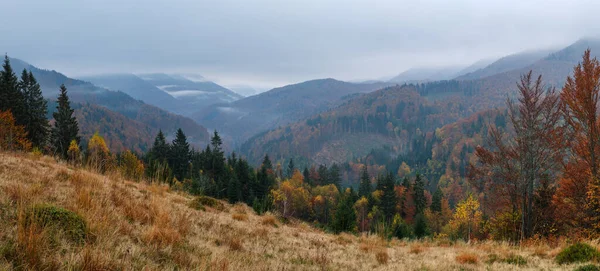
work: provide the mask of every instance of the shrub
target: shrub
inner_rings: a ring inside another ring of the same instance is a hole
[[[389,255],[388,255],[387,251],[383,250],[379,250],[381,251],[376,252],[375,256],[378,263],[382,265],[387,263],[389,259]]]
[[[510,255],[504,259],[502,261],[509,264],[519,265],[519,266],[528,264],[527,263],[527,260],[523,257],[521,255],[517,255],[514,254]]]
[[[478,262],[478,257],[476,254],[470,253],[461,253],[456,257],[456,261],[461,264],[477,264]]]
[[[277,222],[276,218],[272,215],[264,215],[261,220],[261,224],[263,225],[276,227],[277,226]]]
[[[71,241],[78,243],[83,243],[86,237],[87,231],[87,227],[84,219],[79,215],[71,211],[51,205],[38,205],[33,207],[28,218],[29,223],[33,222],[40,226],[63,232]]]
[[[221,211],[223,211],[225,207],[224,204],[217,200],[213,198],[205,196],[199,196],[193,200],[190,204],[190,208],[191,207],[198,210],[205,210],[204,206],[205,206]]]
[[[573,270],[576,271],[600,271],[600,267],[596,266],[592,264],[587,264],[589,265],[584,265],[579,267]]]
[[[556,257],[556,262],[560,264],[564,264],[590,261],[598,258],[599,254],[598,250],[591,246],[587,244],[583,243],[577,243],[562,250]]]

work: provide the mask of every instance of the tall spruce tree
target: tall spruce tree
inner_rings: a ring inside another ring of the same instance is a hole
[[[363,169],[360,180],[359,190],[358,191],[359,197],[364,197],[368,198],[371,196],[372,188],[369,175],[367,169],[366,165]]]
[[[287,166],[286,172],[286,176],[287,178],[291,178],[294,172],[295,168],[294,162],[292,157],[290,160]]]
[[[381,200],[381,208],[385,217],[386,222],[390,223],[396,212],[396,206],[397,202],[396,193],[394,189],[395,182],[394,181],[394,177],[391,172],[384,176],[380,176],[381,180],[380,180],[383,193]]]
[[[332,228],[335,233],[354,231],[356,224],[357,219],[355,210],[353,206],[354,204],[354,197],[351,192],[345,192],[342,197],[337,206],[336,211],[334,215],[334,219],[332,221]]]
[[[313,185],[310,177],[310,173],[307,167],[305,167],[303,171],[304,182],[308,184],[310,186],[312,186]]]
[[[425,189],[425,185],[420,174],[417,174],[415,180],[413,191],[413,197],[415,205],[416,213],[418,214],[422,214],[427,206],[426,205],[427,203],[424,191]]]
[[[45,146],[48,136],[50,126],[46,117],[47,113],[47,101],[43,98],[41,88],[38,82],[30,71],[23,70],[21,78],[21,83],[20,87],[25,99],[25,128],[28,134],[28,138],[34,147],[41,148]]]
[[[0,72],[0,111],[6,111],[10,110],[15,120],[15,125],[26,125],[25,110],[25,99],[23,94],[20,90],[18,79],[13,70],[10,64],[10,60],[6,54],[5,56],[3,68]]]
[[[211,155],[211,164],[210,171],[213,179],[216,185],[216,196],[220,198],[225,198],[229,181],[229,180],[225,171],[225,158],[224,153],[222,150],[222,141],[217,131],[215,130],[212,138],[211,139],[212,152]]]
[[[441,189],[438,187],[434,193],[432,197],[432,202],[430,208],[432,212],[441,212],[442,208],[443,193]]]
[[[170,146],[167,142],[162,130],[160,130],[155,138],[153,145],[149,151],[146,156],[146,161],[148,165],[146,169],[146,173],[150,178],[163,182],[168,181],[172,177],[171,174],[172,173],[168,163]]]
[[[60,93],[57,102],[57,111],[52,114],[55,121],[54,126],[51,132],[51,136],[52,146],[56,154],[57,154],[63,159],[67,159],[67,152],[71,141],[75,140],[79,145],[80,139],[78,135],[79,130],[77,120],[73,115],[74,111],[70,105],[66,87],[62,84],[60,87]]]
[[[329,172],[326,166],[322,164],[320,164],[318,169],[317,172],[318,172],[319,180],[318,179],[317,185],[326,185],[330,183],[329,174]]]
[[[191,155],[189,143],[187,142],[187,138],[181,129],[177,129],[176,136],[172,143],[171,147],[170,156],[170,164],[173,171],[173,175],[180,181],[187,177]]]
[[[340,189],[341,187],[341,177],[340,170],[339,166],[335,163],[329,168],[328,176],[329,180],[328,184],[333,184]]]

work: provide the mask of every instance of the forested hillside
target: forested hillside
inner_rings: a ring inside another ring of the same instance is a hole
[[[337,106],[358,93],[364,93],[373,91],[388,85],[384,83],[358,84],[344,82],[331,79],[319,79],[277,88],[227,104],[221,104],[212,106],[195,114],[194,119],[209,128],[216,128],[227,138],[237,142],[242,142],[258,133],[302,119]]]

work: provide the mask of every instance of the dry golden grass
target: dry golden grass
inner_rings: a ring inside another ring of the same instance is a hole
[[[269,214],[265,214],[261,219],[261,223],[262,225],[266,225],[276,227],[277,225],[277,220],[273,215]]]
[[[248,219],[248,215],[243,213],[236,213],[232,214],[232,219],[239,221],[247,221]]]
[[[477,254],[469,252],[465,252],[456,256],[456,261],[461,264],[477,264],[479,261]]]
[[[194,197],[159,184],[129,181],[121,178],[118,174],[100,175],[73,167],[46,156],[36,157],[26,154],[0,153],[0,269],[47,270],[462,270],[571,270],[579,265],[558,266],[552,258],[567,243],[559,240],[548,245],[542,242],[520,247],[490,241],[468,244],[443,241],[388,241],[374,235],[364,234],[357,236],[349,234],[331,235],[302,222],[280,223],[274,214],[257,215],[247,206],[240,204],[232,205],[219,201],[225,208],[208,208],[204,211],[189,207]],[[76,213],[87,222],[87,234],[83,243],[75,244],[56,234],[49,228],[25,221],[27,209],[37,204],[50,204]],[[500,261],[485,263],[491,253],[501,259],[511,255],[519,255],[527,259],[527,264],[519,266]]]

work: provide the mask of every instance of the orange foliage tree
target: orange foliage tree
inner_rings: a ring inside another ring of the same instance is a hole
[[[561,97],[565,105],[562,111],[571,133],[569,137],[571,156],[568,163],[565,167],[564,178],[560,181],[560,185],[554,201],[563,217],[558,217],[566,223],[577,228],[588,228],[593,226],[596,230],[600,230],[600,212],[600,173],[598,168],[600,161],[600,120],[598,116],[600,95],[600,62],[595,58],[591,58],[589,49],[584,52],[582,61],[574,68],[573,75],[568,77],[561,93]],[[585,215],[579,216],[574,214],[586,210]]]
[[[491,148],[477,147],[475,152],[479,163],[470,165],[470,182],[481,191],[489,195],[495,193],[500,198],[497,202],[504,203],[511,202],[512,213],[521,212],[521,239],[531,237],[535,228],[534,221],[534,200],[537,190],[545,180],[554,180],[559,173],[559,167],[563,157],[564,128],[561,124],[560,98],[553,88],[546,89],[542,83],[542,75],[533,81],[531,70],[528,74],[521,76],[521,80],[517,86],[519,92],[518,103],[514,103],[512,99],[507,99],[510,121],[514,130],[514,137],[507,139],[502,131],[496,127],[490,128]]]
[[[19,126],[15,124],[15,119],[10,111],[0,111],[0,150],[10,150],[8,151],[23,150],[28,151],[31,147],[31,143],[27,139],[27,134],[23,126]]]

